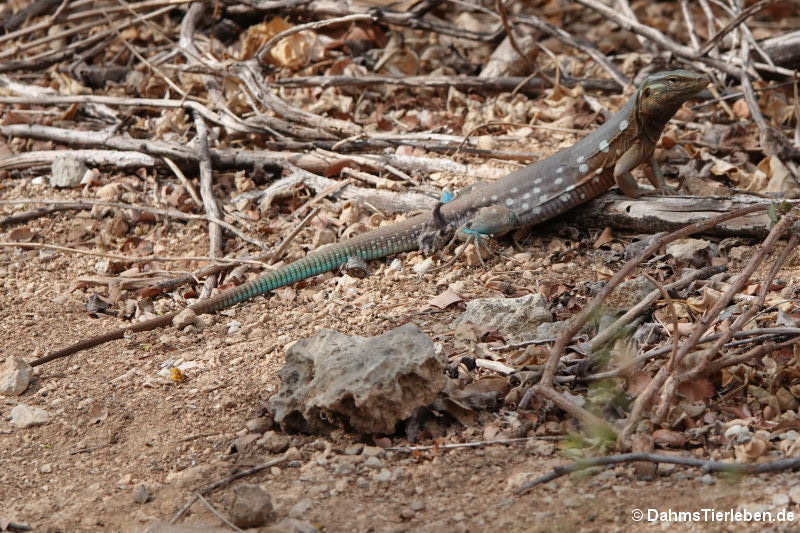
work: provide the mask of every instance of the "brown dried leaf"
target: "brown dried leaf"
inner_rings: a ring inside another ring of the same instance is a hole
[[[743,98],[738,100],[731,106],[733,111],[734,115],[741,119],[747,119],[750,115],[749,108],[748,108],[746,100]]]
[[[734,446],[736,461],[740,463],[750,463],[765,455],[769,448],[769,444],[756,436],[746,443]]]
[[[15,242],[30,242],[36,237],[36,233],[31,231],[28,227],[19,227],[10,231],[8,237],[9,240]]]
[[[712,397],[715,391],[715,388],[712,382],[705,378],[700,378],[695,380],[681,383],[678,388],[678,393],[692,401],[699,401]]]
[[[443,292],[433,298],[429,301],[429,305],[436,307],[440,309],[445,309],[449,306],[455,303],[462,301],[461,296],[456,293],[449,288]]]
[[[651,379],[651,375],[645,372],[638,372],[628,378],[626,386],[626,391],[631,397],[636,397],[645,390]]]
[[[684,447],[688,439],[683,433],[667,429],[658,429],[652,433],[653,440],[655,444],[663,447],[680,448]]]
[[[593,244],[593,248],[596,249],[612,241],[613,239],[613,234],[610,227],[605,227],[601,234],[598,237]]]

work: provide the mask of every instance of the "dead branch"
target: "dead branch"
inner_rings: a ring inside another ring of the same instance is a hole
[[[777,241],[795,221],[797,217],[790,215],[786,215],[776,225],[751,259],[729,288],[699,320],[686,340],[681,344],[675,357],[676,364],[680,364],[686,356],[697,344],[699,340],[719,314],[728,304],[734,294],[738,293],[755,270],[772,248],[776,245]],[[665,395],[670,396],[665,387],[674,385],[674,378],[669,375],[666,367],[661,367],[645,389],[637,398],[632,408],[627,424],[620,437],[622,442],[630,435],[652,397],[659,390],[663,390]],[[655,418],[660,418],[665,412],[667,403],[662,402],[660,406],[662,410],[655,413]]]
[[[711,348],[703,351],[700,361],[695,361],[693,367],[676,377],[676,384],[680,384],[706,374],[713,358],[718,353],[722,346],[730,340],[735,333],[739,331],[751,321],[762,308],[769,289],[779,270],[800,241],[800,227],[788,230],[790,234],[788,242],[773,263],[767,276],[761,283],[761,287],[756,301],[725,330]],[[769,249],[763,252],[768,253]]]
[[[400,77],[377,75],[365,75],[356,77],[340,75],[331,76],[313,76],[285,78],[269,81],[270,86],[290,88],[313,87],[323,88],[348,86],[355,87],[370,87],[388,85],[411,88],[454,88],[460,91],[472,91],[481,93],[492,92],[510,92],[519,87],[518,91],[531,95],[538,95],[546,88],[551,86],[551,81],[544,77],[492,77],[486,78],[462,76],[445,77],[441,76],[418,76]],[[579,85],[587,90],[609,92],[619,92],[619,84],[609,80],[576,78],[562,74],[560,80],[564,86],[571,88]]]
[[[622,315],[610,325],[603,330],[599,332],[591,339],[587,343],[591,351],[595,352],[617,335],[628,324],[635,318],[641,314],[656,302],[662,293],[660,288],[652,291],[641,301]],[[698,270],[692,270],[687,273],[678,280],[662,287],[666,291],[674,291],[682,288],[699,279],[706,279],[718,273],[725,271],[725,266],[708,266]]]
[[[750,343],[760,343],[775,340],[775,337],[800,336],[800,328],[756,328],[734,333],[733,338],[746,339],[726,344],[725,347]],[[581,381],[595,381],[617,377],[624,374],[630,369],[641,365],[654,358],[669,353],[672,349],[670,345],[665,347],[655,348],[636,357],[616,369],[593,374],[580,378]],[[697,343],[702,344],[715,341],[720,338],[723,334],[704,335]],[[719,369],[712,363],[714,370],[708,372],[710,373]]]
[[[741,464],[699,459],[688,457],[681,457],[641,452],[589,458],[554,468],[552,472],[527,482],[514,491],[517,495],[528,491],[533,487],[581,470],[594,467],[641,461],[659,463],[664,463],[701,468],[705,472],[723,472],[743,474],[752,474],[771,473],[794,469],[800,467],[800,458],[782,459],[766,463],[752,464]]]
[[[577,38],[571,35],[563,29],[550,24],[534,15],[516,16],[515,21],[534,27],[554,37],[565,44],[585,53],[590,57],[607,72],[619,84],[619,88],[623,88],[630,84],[630,80],[614,65],[610,59],[592,44],[583,39]]]
[[[676,231],[684,227],[687,222],[704,220],[721,212],[734,211],[764,202],[763,198],[747,195],[738,195],[731,197],[705,197],[672,195],[668,196],[649,196],[633,199],[612,191],[563,215],[560,220],[566,223],[600,228],[611,227],[621,231],[652,234],[662,232]],[[706,234],[719,237],[745,237],[763,239],[769,233],[770,221],[765,212],[761,211],[726,221],[705,230]]]
[[[190,214],[174,209],[163,209],[140,205],[87,199],[77,201],[71,200],[58,200],[27,198],[12,200],[0,200],[0,205],[18,205],[31,203],[58,206],[64,206],[64,210],[68,209],[77,210],[91,210],[94,206],[109,207],[119,209],[127,209],[182,220],[202,220],[220,225],[240,238],[263,249],[268,249],[267,245],[260,240],[247,235],[234,226],[219,218],[203,215]]]

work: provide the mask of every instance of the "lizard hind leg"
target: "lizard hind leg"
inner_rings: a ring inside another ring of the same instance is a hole
[[[517,216],[505,206],[495,205],[481,208],[472,219],[467,222],[456,232],[455,237],[465,242],[464,248],[447,263],[438,268],[447,267],[457,260],[469,244],[473,241],[480,264],[485,266],[481,251],[482,247],[487,253],[492,253],[484,239],[490,237],[500,236],[518,227],[519,223]]]

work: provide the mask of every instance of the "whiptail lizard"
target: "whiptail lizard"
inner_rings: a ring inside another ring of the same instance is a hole
[[[493,183],[482,184],[435,208],[433,213],[422,214],[310,252],[303,258],[246,283],[189,306],[196,314],[213,313],[270,291],[337,268],[354,255],[366,261],[416,249],[428,252],[440,248],[459,230],[473,235],[498,236],[515,229],[543,222],[600,195],[616,183],[625,194],[635,197],[641,193],[629,171],[646,162],[646,175],[656,188],[663,187],[663,179],[652,158],[655,146],[666,124],[683,103],[695,95],[708,84],[707,78],[695,72],[676,70],[650,75],[616,114],[596,130],[573,145],[545,159],[516,171]],[[126,333],[152,330],[169,325],[178,313],[170,313],[95,336],[50,353],[31,364],[36,365],[123,337]]]

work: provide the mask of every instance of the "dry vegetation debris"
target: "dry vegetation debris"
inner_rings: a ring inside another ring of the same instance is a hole
[[[800,60],[800,19],[791,0],[667,2],[603,2],[599,0],[514,2],[273,0],[254,2],[11,0],[0,8],[0,332],[3,363],[0,408],[0,530],[141,530],[156,519],[248,526],[275,520],[275,530],[441,531],[629,527],[632,507],[720,505],[779,510],[800,503],[787,472],[800,462],[800,236],[796,198],[800,197],[800,108],[796,75]],[[214,319],[184,315],[185,327],[140,334],[50,362],[47,352],[126,321],[159,316],[247,279],[253,270],[289,263],[313,249],[433,208],[444,192],[495,179],[571,144],[606,121],[647,74],[675,66],[703,71],[712,82],[701,101],[684,106],[666,128],[657,152],[678,195],[632,200],[609,195],[561,219],[499,241],[484,267],[473,245],[427,257],[415,252],[364,266],[279,289],[267,301],[249,302]],[[448,389],[430,408],[418,410],[392,434],[365,437],[339,430],[322,437],[283,434],[262,407],[277,388],[285,348],[325,327],[360,336],[378,335],[407,322],[417,323],[447,360]],[[723,486],[708,472],[772,473]],[[539,487],[574,470],[617,465],[589,479],[571,477]],[[701,468],[680,478],[672,464]],[[685,485],[705,491],[687,498]]]

